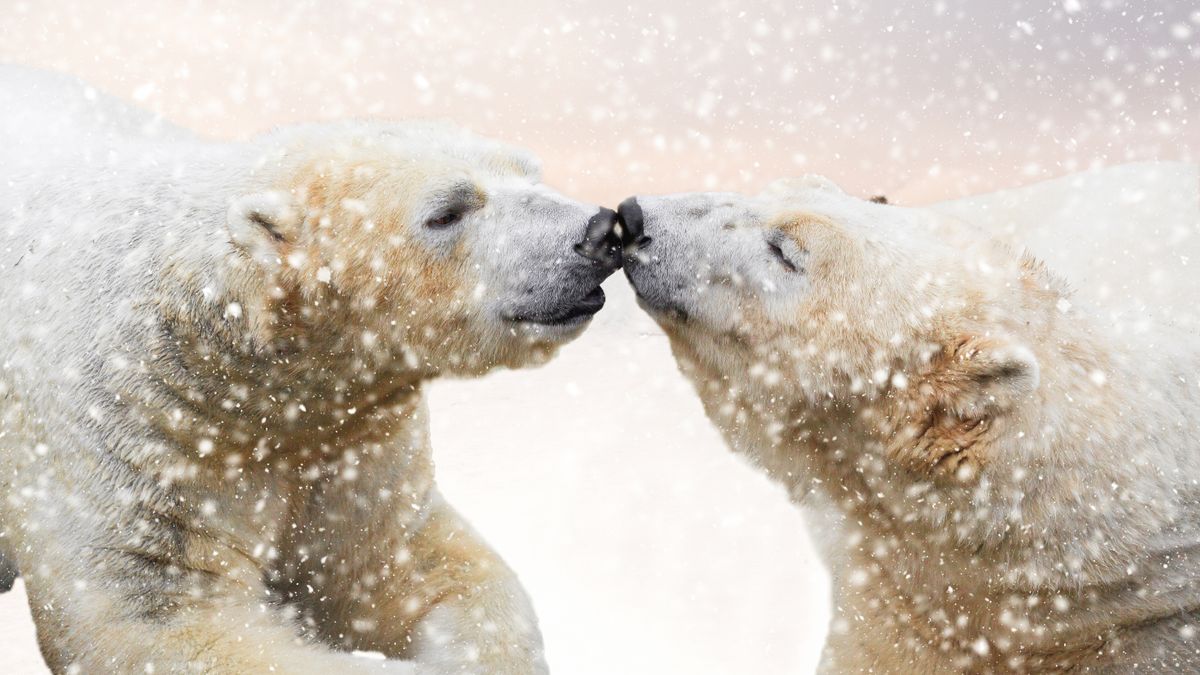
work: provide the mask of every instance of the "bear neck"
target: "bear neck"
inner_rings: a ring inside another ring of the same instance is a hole
[[[730,391],[728,378],[694,368],[689,372],[709,414],[734,450],[747,456],[787,488],[793,500],[818,510],[825,555],[835,576],[835,603],[844,618],[854,614],[914,626],[905,637],[978,660],[979,640],[1005,636],[1006,644],[987,647],[996,659],[1014,645],[1033,656],[1058,652],[1064,646],[1095,652],[1098,639],[1110,644],[1114,634],[1200,610],[1200,587],[1186,572],[1200,567],[1200,494],[1193,481],[1180,476],[1179,440],[1197,425],[1186,415],[1187,401],[1196,402],[1196,395],[1144,368],[1144,358],[1109,358],[1115,351],[1090,326],[1058,323],[1036,343],[1042,381],[1032,398],[994,424],[981,473],[967,480],[927,475],[896,463],[888,452],[888,431],[908,422],[885,418],[894,409],[883,396],[818,402]],[[1103,392],[1097,390],[1097,371],[1105,372]],[[1187,460],[1191,477],[1200,469],[1195,460]],[[1164,406],[1164,398],[1183,401],[1177,407]],[[1172,394],[1153,390],[1170,384]],[[1130,458],[1131,438],[1139,456]]]
[[[414,401],[421,400],[426,373],[414,372],[397,359],[382,361],[362,352],[354,330],[332,331],[327,326],[291,325],[287,336],[274,339],[264,347],[245,328],[220,322],[227,318],[214,308],[205,313],[194,308],[185,316],[163,312],[156,364],[154,374],[164,396],[187,405],[206,424],[223,430],[213,439],[219,450],[237,451],[248,443],[284,456],[331,451],[349,442],[368,442],[392,435],[406,437]],[[196,437],[193,428],[170,425],[162,431],[182,440]]]
[[[172,408],[189,412],[180,419],[168,418],[155,424],[159,433],[191,456],[200,442],[216,462],[224,455],[254,448],[256,453],[285,457],[322,452],[353,438],[357,443],[402,433],[413,424],[411,411],[421,398],[422,383],[430,374],[413,370],[400,359],[381,359],[362,352],[355,339],[359,330],[338,329],[338,321],[352,318],[317,311],[318,320],[305,320],[298,311],[278,323],[265,341],[249,320],[256,299],[270,292],[261,269],[230,242],[225,227],[228,205],[244,194],[263,190],[280,180],[274,172],[258,166],[262,148],[214,145],[192,149],[188,175],[166,177],[155,189],[163,222],[180,221],[169,216],[183,211],[189,216],[174,230],[146,235],[151,247],[157,236],[164,252],[155,281],[155,301],[143,308],[140,319],[157,327],[142,346],[147,371],[138,383],[125,385],[124,400],[142,404],[146,419],[161,420],[154,412]]]

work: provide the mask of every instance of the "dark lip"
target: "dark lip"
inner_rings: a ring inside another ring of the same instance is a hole
[[[627,265],[624,273],[631,287],[634,291],[637,302],[642,308],[653,316],[665,318],[680,322],[687,322],[689,318],[688,312],[678,304],[670,301],[663,303],[657,302],[643,293]]]
[[[568,306],[562,307],[548,314],[537,316],[519,315],[512,317],[512,321],[556,326],[582,323],[601,310],[605,303],[605,292],[598,286],[573,304]]]

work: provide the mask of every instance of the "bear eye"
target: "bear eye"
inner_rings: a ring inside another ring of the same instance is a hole
[[[797,245],[780,232],[776,231],[768,235],[766,242],[767,248],[771,255],[788,273],[805,273],[803,262],[808,253],[804,248]]]
[[[455,224],[461,220],[464,215],[458,211],[451,211],[430,219],[425,223],[426,227],[437,229],[441,229],[449,227]]]

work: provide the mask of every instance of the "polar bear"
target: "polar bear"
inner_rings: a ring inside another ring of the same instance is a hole
[[[834,615],[820,667],[824,673],[898,673],[1030,671],[1193,672],[1200,668],[1200,345],[1195,301],[1200,295],[1200,204],[1196,166],[1165,164],[1066,179],[1048,188],[929,208],[904,208],[853,198],[819,176],[780,182],[756,196],[709,193],[633,197],[619,207],[626,248],[625,272],[640,301],[666,332],[675,355],[728,444],[782,483],[805,510],[834,578]]]
[[[281,129],[241,144],[205,141],[64,76],[4,66],[0,71],[0,395],[0,569],[16,567],[25,578],[43,655],[55,672],[352,673],[374,672],[537,673],[546,671],[535,615],[515,576],[439,495],[434,483],[422,386],[431,378],[539,363],[581,332],[605,300],[599,285],[618,265],[609,233],[616,213],[563,197],[540,183],[538,163],[528,153],[443,125],[346,122]],[[355,651],[382,652],[388,659],[359,658]]]

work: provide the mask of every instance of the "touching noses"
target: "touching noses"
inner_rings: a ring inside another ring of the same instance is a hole
[[[583,241],[575,245],[574,250],[580,255],[607,269],[615,269],[623,265],[623,250],[640,250],[651,244],[651,238],[644,234],[644,222],[642,210],[635,197],[630,197],[622,202],[616,211],[602,207],[588,220]]]
[[[617,230],[618,213],[610,209],[602,207],[589,219],[585,231],[584,239],[575,245],[574,250],[580,255],[592,261],[605,269],[614,270],[622,265],[621,239]]]
[[[629,197],[620,204],[617,211],[617,217],[620,228],[620,238],[623,249],[641,250],[650,244],[652,239],[644,234],[644,221],[642,208],[637,201],[637,197]]]

